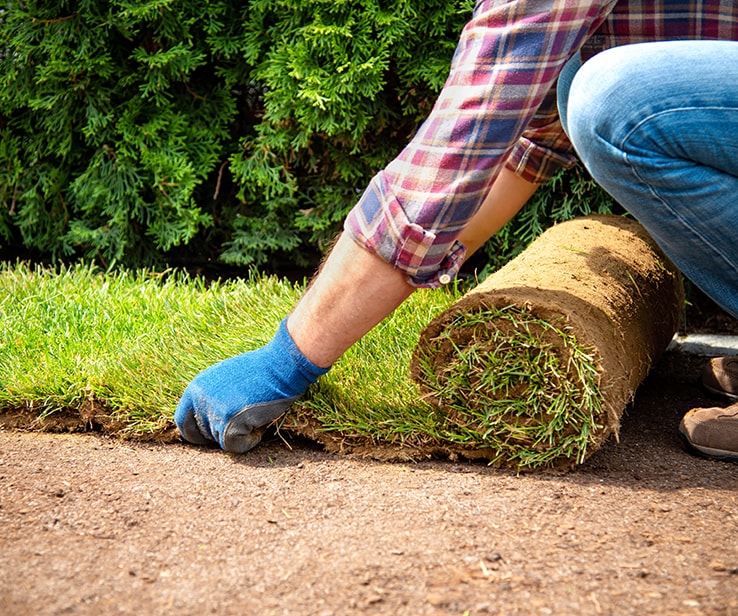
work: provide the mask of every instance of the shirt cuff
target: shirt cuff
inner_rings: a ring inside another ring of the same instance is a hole
[[[465,259],[466,249],[456,238],[454,234],[441,231],[433,232],[409,220],[401,204],[384,180],[382,171],[375,176],[357,204],[349,213],[344,224],[344,229],[358,244],[407,275],[407,280],[412,286],[422,288],[436,288],[450,283],[456,276]]]

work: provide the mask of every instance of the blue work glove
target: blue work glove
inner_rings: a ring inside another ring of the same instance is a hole
[[[263,347],[220,362],[199,373],[186,388],[175,412],[175,422],[184,439],[195,444],[217,444],[226,451],[240,453],[247,451],[259,443],[263,428],[282,415],[292,403],[305,393],[308,387],[330,369],[315,366],[299,350],[290,336],[284,319],[272,341]]]

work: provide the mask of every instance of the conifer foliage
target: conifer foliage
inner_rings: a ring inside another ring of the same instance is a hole
[[[257,0],[242,2],[223,0],[54,0],[9,0],[0,11],[0,246],[24,246],[49,259],[89,258],[104,264],[144,265],[183,257],[215,260],[238,265],[261,265],[277,254],[299,262],[331,239],[370,178],[400,150],[429,111],[445,79],[458,36],[473,9],[473,0]]]
[[[20,243],[52,258],[83,256],[110,262],[144,263],[163,258],[176,246],[236,264],[262,264],[273,252],[289,252],[295,258],[334,233],[362,186],[406,141],[440,89],[460,30],[471,11],[471,3],[454,0],[408,0],[390,3],[378,0],[254,0],[250,2],[166,0],[60,0],[8,1],[0,13],[0,238],[5,245]]]

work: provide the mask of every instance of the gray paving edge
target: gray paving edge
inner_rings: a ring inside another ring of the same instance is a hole
[[[738,355],[738,336],[699,334],[692,334],[684,336],[676,335],[671,342],[663,355],[653,367],[651,374],[658,377],[681,382],[695,384],[699,382],[701,372],[708,358],[730,355]]]
[[[676,335],[670,344],[667,348],[667,352],[676,352],[705,357],[717,357],[727,355],[738,355],[738,336],[703,334],[690,334],[692,335],[682,336]]]

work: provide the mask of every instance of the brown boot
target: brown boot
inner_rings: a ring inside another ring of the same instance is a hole
[[[733,401],[738,400],[738,357],[731,356],[729,357],[723,357],[713,358],[704,366],[701,376],[701,381],[704,388],[711,393]]]
[[[738,402],[724,409],[715,407],[693,409],[686,413],[679,426],[679,432],[688,449],[702,456],[719,460],[738,462]]]

